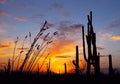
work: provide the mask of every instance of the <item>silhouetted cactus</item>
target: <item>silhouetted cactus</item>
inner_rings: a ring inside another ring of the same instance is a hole
[[[77,76],[79,73],[79,55],[78,46],[76,46],[76,60],[74,60],[72,61],[75,67],[75,70]]]
[[[88,51],[88,59],[86,56],[85,46],[84,31],[84,26],[82,26],[82,31],[83,45],[83,50],[84,58],[87,63],[87,75],[90,75],[90,69],[92,64],[94,67],[95,73],[97,76],[100,72],[100,68],[99,57],[100,54],[97,55],[96,40],[96,33],[94,33],[92,22],[92,13],[91,11],[89,16],[88,14],[88,18],[87,29],[88,27],[86,38],[87,45]]]
[[[65,62],[64,65],[65,74],[67,74],[67,67]]]
[[[113,73],[112,61],[112,57],[110,53],[109,58],[109,75],[112,75]]]
[[[51,72],[50,67],[50,63],[51,59],[49,59],[49,62],[47,66],[47,74],[49,75]]]

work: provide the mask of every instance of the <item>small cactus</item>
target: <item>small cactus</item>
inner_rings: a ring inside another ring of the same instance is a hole
[[[49,62],[47,66],[47,74],[50,74],[51,73],[50,66],[51,59],[49,59]]]
[[[74,60],[72,61],[75,67],[75,70],[77,76],[79,73],[79,55],[78,46],[76,46],[76,60]]]
[[[109,58],[109,75],[112,75],[113,73],[112,60],[112,55],[110,53]]]
[[[67,74],[67,70],[66,63],[64,63],[65,74]]]

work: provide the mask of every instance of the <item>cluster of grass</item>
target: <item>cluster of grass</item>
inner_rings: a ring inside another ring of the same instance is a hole
[[[15,44],[14,47],[12,59],[9,58],[8,61],[8,63],[3,66],[4,68],[3,72],[9,74],[7,73],[11,74],[13,72],[22,72],[27,71],[29,73],[35,70],[36,67],[38,67],[39,72],[44,63],[49,55],[49,52],[47,55],[45,54],[46,50],[47,49],[49,44],[53,42],[52,41],[53,37],[57,34],[57,31],[52,33],[52,34],[48,31],[47,30],[49,29],[47,25],[47,21],[46,20],[42,27],[36,35],[33,40],[33,43],[31,38],[31,34],[29,31],[30,44],[30,48],[27,49],[29,49],[24,57],[24,60],[21,56],[23,55],[24,49],[24,44],[26,40],[28,37],[28,35],[26,35],[23,41],[22,48],[21,46],[21,51],[20,51],[18,56],[16,56],[16,52],[17,46],[19,39],[19,37],[17,37],[16,41],[13,43]],[[39,65],[39,61],[40,61],[42,56],[45,56],[45,58],[42,63],[42,65]],[[43,37],[40,43],[39,41],[40,37]],[[15,64],[17,65],[15,68]],[[21,64],[20,62],[21,60]],[[47,32],[49,33],[46,33]]]

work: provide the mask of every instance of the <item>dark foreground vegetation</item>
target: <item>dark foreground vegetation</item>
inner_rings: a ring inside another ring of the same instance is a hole
[[[88,83],[93,84],[120,84],[120,74],[112,75],[111,76],[102,74],[98,76],[93,75],[89,76],[83,75],[67,74],[65,75],[64,73],[63,75],[57,74],[48,74],[50,75],[46,74],[47,75],[43,74],[45,75],[41,74],[31,74],[21,73],[23,74],[19,73],[14,73],[10,74],[0,74],[0,84],[14,84],[12,83],[17,84],[49,84],[47,83],[52,84],[68,84],[68,83],[72,84],[70,83],[75,84],[90,84]]]

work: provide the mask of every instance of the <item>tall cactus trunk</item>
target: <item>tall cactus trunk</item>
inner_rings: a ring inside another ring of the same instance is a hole
[[[76,76],[79,72],[79,55],[78,46],[76,46]]]
[[[47,74],[49,75],[51,72],[50,67],[50,63],[51,59],[49,59],[49,62],[47,68]]]
[[[91,68],[90,60],[88,60],[87,65],[87,76],[91,75],[90,74],[90,66]]]
[[[112,61],[112,57],[113,56],[109,55],[109,75],[112,75],[113,73]]]
[[[100,73],[100,53],[97,54],[99,55],[95,57],[95,61],[96,59],[95,64],[95,75],[99,75]]]
[[[64,63],[65,75],[67,74],[67,68],[66,63]]]

